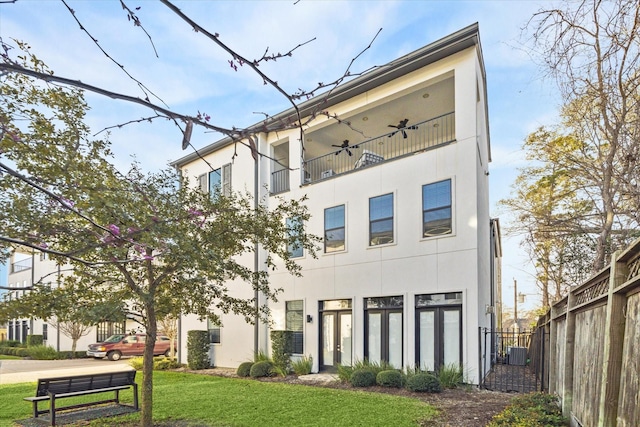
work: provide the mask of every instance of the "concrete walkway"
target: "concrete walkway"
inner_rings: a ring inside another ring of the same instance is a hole
[[[0,360],[0,384],[6,384],[30,382],[35,382],[41,378],[45,378],[96,373],[119,371],[133,369],[126,359],[116,361],[89,359],[71,359],[69,360],[54,360],[50,361],[36,360]]]

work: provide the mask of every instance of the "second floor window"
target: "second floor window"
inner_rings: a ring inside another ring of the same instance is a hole
[[[324,216],[324,249],[325,253],[337,252],[345,250],[345,205],[342,205],[325,209]]]
[[[393,194],[386,194],[386,195],[375,197],[369,199],[369,245],[372,246],[384,244],[393,243],[394,239],[393,220]]]
[[[301,257],[305,254],[299,238],[302,232],[301,228],[303,224],[301,219],[296,217],[297,218],[287,218],[286,224],[289,236],[288,250],[290,257],[294,258]]]
[[[422,187],[423,193],[423,237],[429,237],[448,234],[452,234],[452,214],[451,179],[425,185]]]
[[[231,164],[226,164],[221,167],[212,171],[207,174],[203,174],[198,177],[198,184],[201,191],[214,195],[220,193],[226,196],[231,195]]]

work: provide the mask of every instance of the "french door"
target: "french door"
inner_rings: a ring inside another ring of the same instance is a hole
[[[320,369],[327,371],[336,371],[338,364],[347,365],[352,365],[352,316],[350,300],[340,300],[348,303],[349,309],[335,309],[335,301],[327,301],[321,302],[320,343]],[[345,302],[343,306],[348,305]]]
[[[454,364],[461,365],[462,359],[462,338],[461,333],[462,311],[461,307],[435,307],[416,309],[416,315],[417,333],[416,358],[421,369],[429,371],[434,371],[444,365]]]

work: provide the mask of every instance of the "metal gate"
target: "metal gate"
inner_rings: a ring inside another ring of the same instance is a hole
[[[482,372],[480,386],[485,389],[496,391],[524,393],[538,391],[546,391],[548,383],[548,361],[547,352],[549,335],[545,332],[545,328],[538,328],[532,331],[493,331],[486,328],[480,328],[480,364]]]

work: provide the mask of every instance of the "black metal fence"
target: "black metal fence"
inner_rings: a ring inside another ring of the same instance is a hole
[[[546,365],[544,362],[548,336],[544,328],[539,328],[533,331],[520,331],[514,330],[496,331],[480,328],[480,347],[481,377],[480,386],[485,389],[506,392],[517,392],[524,393],[536,391],[544,391],[548,388],[545,379],[549,377],[545,372]]]

